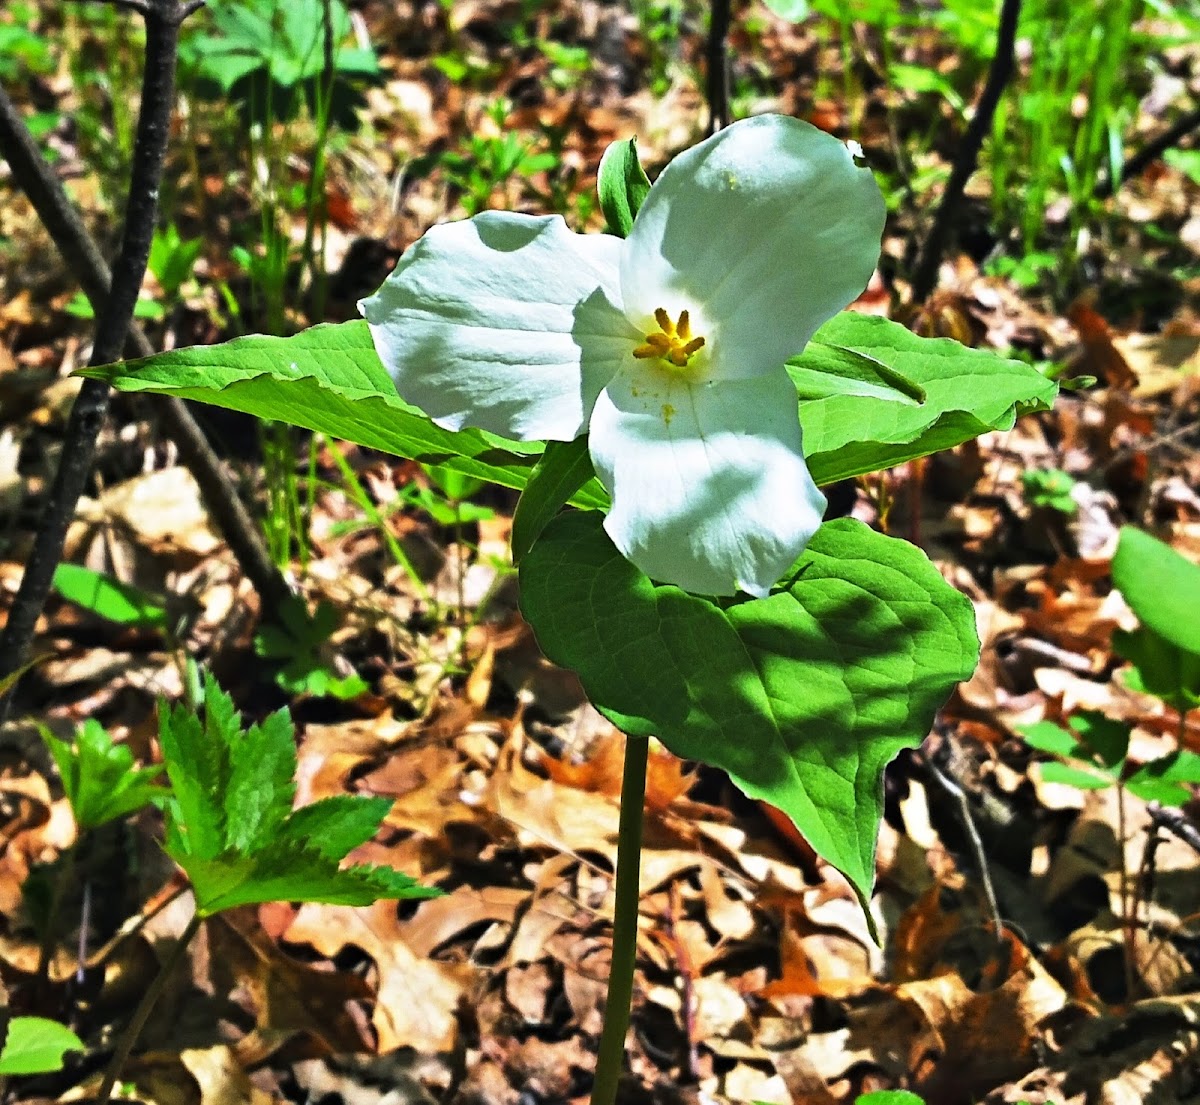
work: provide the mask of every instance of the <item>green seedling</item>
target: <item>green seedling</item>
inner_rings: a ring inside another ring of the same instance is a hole
[[[1074,515],[1078,510],[1078,503],[1071,495],[1078,482],[1066,472],[1058,469],[1028,471],[1022,474],[1022,487],[1026,501],[1033,507],[1052,510],[1067,515]]]
[[[336,698],[346,700],[355,698],[368,690],[368,686],[356,673],[342,678],[332,672],[322,654],[337,626],[337,611],[330,603],[320,602],[311,615],[302,599],[295,597],[281,609],[281,625],[264,625],[255,636],[255,650],[258,656],[283,664],[275,675],[275,682],[289,694]]]
[[[541,171],[554,168],[558,161],[553,154],[537,151],[533,141],[509,129],[503,135],[487,136],[473,135],[457,148],[442,155],[441,164],[447,183],[462,192],[463,207],[472,215],[487,208],[493,194],[515,178],[528,178]],[[502,127],[508,110],[503,101],[497,101],[489,111],[488,115]]]
[[[381,898],[411,899],[435,897],[440,893],[391,868],[363,865],[341,868],[345,855],[374,836],[392,804],[389,799],[340,795],[294,810],[296,758],[294,725],[285,709],[269,716],[261,723],[244,728],[232,702],[211,676],[205,676],[203,720],[184,705],[162,709],[160,740],[173,795],[166,805],[165,850],[189,877],[195,895],[197,916],[202,918],[236,906],[282,900],[367,905]]]
[[[59,770],[64,790],[76,822],[81,830],[87,830],[128,815],[167,796],[168,790],[154,782],[162,773],[162,766],[135,768],[133,753],[126,745],[114,743],[111,736],[98,721],[89,717],[79,729],[71,743],[56,737],[44,726],[41,734]]]
[[[1200,756],[1185,750],[1178,750],[1134,768],[1128,764],[1127,758],[1131,727],[1093,711],[1082,711],[1070,719],[1068,730],[1046,720],[1018,729],[1031,748],[1060,758],[1041,766],[1042,778],[1047,782],[1061,783],[1082,790],[1100,790],[1119,785],[1143,801],[1156,801],[1165,806],[1180,806],[1192,797],[1187,785],[1200,783]]]

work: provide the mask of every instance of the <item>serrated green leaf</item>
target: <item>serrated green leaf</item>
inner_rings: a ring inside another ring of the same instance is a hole
[[[340,869],[335,859],[310,842],[306,845],[282,840],[247,855],[231,853],[185,867],[195,893],[198,914],[206,916],[239,906],[275,901],[305,901],[356,906],[368,905],[382,898],[430,898],[441,894],[436,888],[423,887],[410,877],[388,868],[361,866]]]
[[[966,348],[948,339],[925,339],[886,319],[844,312],[823,325],[813,338],[817,343],[848,349],[880,362],[925,390],[926,401],[920,406],[854,395],[838,395],[800,405],[805,447],[811,473],[819,485],[878,470],[957,445],[991,430],[1011,428],[1018,414],[1051,405],[1058,386],[1024,363],[1004,359],[989,351]]]
[[[1143,625],[1183,651],[1200,654],[1200,618],[1195,615],[1200,609],[1200,565],[1195,564],[1163,542],[1133,527],[1125,526],[1120,531],[1118,546],[1112,562],[1113,582]]]
[[[599,203],[611,233],[622,238],[627,237],[632,228],[635,217],[651,186],[637,155],[636,139],[632,137],[626,140],[612,142],[603,154],[598,172],[597,185]]]
[[[549,442],[519,499],[513,520],[511,539],[513,561],[517,564],[536,540],[550,520],[571,498],[578,490],[594,478],[594,471],[588,450],[588,437],[582,436],[570,442]]]
[[[64,598],[100,617],[121,625],[165,628],[167,623],[167,611],[161,603],[138,588],[82,566],[61,562],[55,570],[53,581],[54,589]]]
[[[971,603],[944,581],[920,550],[847,519],[825,524],[806,549],[787,584],[768,597],[723,608],[672,587],[655,585],[615,551],[596,515],[575,513],[554,518],[521,564],[521,607],[547,656],[578,673],[590,698],[618,727],[635,736],[657,735],[676,754],[723,768],[746,794],[770,801],[790,816],[817,852],[848,876],[864,903],[871,887],[876,836],[882,811],[881,769],[902,748],[920,743],[952,686],[972,673],[979,651]]]
[[[256,844],[274,839],[291,813],[295,793],[294,776],[297,764],[293,724],[286,710],[280,710],[267,717],[260,725],[253,725],[229,746],[230,769],[225,796],[225,848],[242,851]]]
[[[8,1031],[0,1057],[0,1075],[4,1077],[45,1073],[63,1070],[65,1053],[86,1050],[79,1036],[64,1024],[41,1017],[21,1016],[9,1020]]]
[[[168,811],[168,851],[177,862],[182,864],[178,850],[198,859],[219,855],[223,849],[225,836],[223,795],[227,779],[226,761],[222,743],[207,739],[204,725],[190,709],[180,704],[160,711],[160,744],[173,795]],[[206,678],[206,702],[210,696],[211,679]]]
[[[392,800],[384,797],[364,797],[337,795],[317,801],[292,812],[278,835],[283,842],[307,843],[339,862],[354,849],[372,838],[393,805]]]

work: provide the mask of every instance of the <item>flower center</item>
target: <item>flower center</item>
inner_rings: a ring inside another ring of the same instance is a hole
[[[677,321],[673,322],[665,309],[660,307],[654,313],[660,330],[646,334],[645,343],[635,348],[633,354],[636,359],[659,359],[676,368],[686,367],[691,357],[707,343],[705,337],[692,337],[689,314],[686,309],[681,311]]]

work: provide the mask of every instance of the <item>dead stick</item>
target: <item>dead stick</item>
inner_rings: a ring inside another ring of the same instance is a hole
[[[992,60],[984,87],[962,141],[931,229],[914,270],[911,283],[914,304],[921,304],[936,287],[938,270],[949,238],[949,232],[969,179],[976,168],[978,156],[984,140],[991,127],[996,108],[1014,69],[1014,47],[1021,0],[1004,0],[998,26],[996,52]]]
[[[712,134],[728,125],[731,121],[728,48],[727,40],[730,23],[730,0],[711,0],[710,23],[706,46],[706,94],[710,113],[708,133]]]
[[[137,132],[121,245],[110,280],[103,259],[83,228],[57,182],[49,172],[10,100],[0,94],[0,146],[64,255],[86,278],[85,288],[99,300],[91,366],[117,361],[130,341],[132,313],[141,286],[157,214],[157,200],[174,97],[174,78],[178,32],[183,19],[199,6],[195,1],[158,0],[140,9],[146,21],[146,57]],[[66,533],[91,469],[95,442],[107,413],[109,387],[99,381],[85,380],[74,404],[64,436],[62,454],[28,562],[0,640],[0,675],[17,670],[26,654],[60,559]],[[180,450],[195,453],[198,443],[212,454],[187,411],[179,404],[168,416],[178,430],[193,429],[194,434],[181,433]],[[0,721],[6,716],[11,694],[0,700]],[[208,469],[221,475],[219,462],[210,455]],[[44,177],[53,183],[49,189],[31,183],[45,184]],[[225,501],[236,504],[236,495],[228,494]],[[180,410],[186,422],[178,426]],[[141,334],[147,352],[153,351]]]
[[[264,616],[271,620],[290,592],[286,581],[272,561],[255,525],[221,463],[183,400],[166,396],[158,406],[164,429],[178,449],[181,460],[196,480],[206,507],[262,601]],[[99,317],[110,295],[112,279],[108,266],[57,178],[46,162],[12,102],[0,88],[0,152],[9,163],[14,179],[27,195],[68,266],[75,274]],[[147,357],[156,351],[138,325],[131,322],[125,344],[126,356]]]
[[[1094,193],[1097,198],[1106,198],[1127,181],[1137,176],[1165,152],[1173,147],[1192,131],[1200,127],[1200,106],[1184,115],[1160,134],[1148,142],[1124,163],[1119,177],[1114,181],[1110,176],[1097,182]]]

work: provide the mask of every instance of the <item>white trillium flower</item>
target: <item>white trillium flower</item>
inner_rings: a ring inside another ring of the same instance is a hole
[[[885,206],[875,180],[842,142],[802,121],[768,114],[733,124],[672,160],[651,188],[626,239],[569,232],[562,218],[491,212],[430,229],[406,254],[378,292],[360,303],[378,352],[403,398],[449,430],[472,426],[520,440],[571,440],[586,432],[594,468],[613,501],[604,527],[619,551],[650,577],[702,595],[766,594],[819,528],[826,503],[803,461],[797,396],[783,362],[801,352],[818,327],[854,300],[866,286],[879,256]]]

